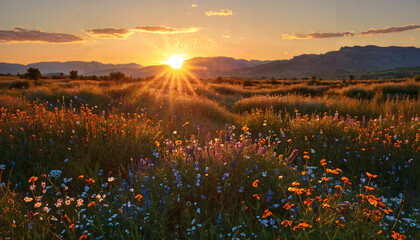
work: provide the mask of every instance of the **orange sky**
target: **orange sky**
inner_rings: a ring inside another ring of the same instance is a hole
[[[269,60],[291,58],[296,55],[308,53],[322,53],[338,49],[343,46],[364,45],[395,46],[413,46],[420,47],[420,19],[418,15],[420,0],[299,0],[290,1],[282,0],[250,0],[212,1],[166,0],[147,1],[129,0],[116,1],[108,0],[76,0],[68,1],[46,0],[15,0],[0,2],[0,62],[19,63],[25,64],[42,61],[68,61],[72,60],[97,61],[108,63],[127,63],[132,62],[144,65],[152,65],[159,64],[172,55],[179,54],[186,58],[198,56],[229,56],[237,58]]]

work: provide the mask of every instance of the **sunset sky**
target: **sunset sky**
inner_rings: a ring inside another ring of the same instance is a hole
[[[143,65],[155,65],[175,54],[179,54],[186,58],[201,56],[228,56],[236,58],[270,60],[291,58],[296,55],[307,53],[322,53],[338,49],[342,46],[364,45],[395,46],[413,46],[420,47],[420,0],[224,0],[156,0],[150,1],[134,0],[3,0],[0,3],[0,62],[19,63],[24,64],[42,61],[98,61],[106,63],[137,63]]]

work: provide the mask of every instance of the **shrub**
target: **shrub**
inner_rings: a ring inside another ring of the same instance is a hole
[[[33,80],[37,80],[42,77],[41,73],[38,68],[32,68],[32,67],[27,69],[26,77]]]
[[[118,71],[116,72],[111,72],[109,75],[109,79],[112,80],[121,81],[119,80],[124,80],[126,77],[124,73]]]

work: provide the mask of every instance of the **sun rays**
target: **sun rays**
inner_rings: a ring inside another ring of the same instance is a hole
[[[161,63],[167,64],[162,66],[162,70],[159,75],[155,76],[144,85],[139,91],[152,90],[156,91],[156,96],[167,95],[169,98],[180,95],[190,95],[194,96],[197,95],[196,91],[196,87],[202,85],[201,81],[198,78],[192,71],[197,68],[189,64],[188,65],[188,61],[184,61],[178,54]]]

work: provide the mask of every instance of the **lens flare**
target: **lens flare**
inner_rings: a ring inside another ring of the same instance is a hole
[[[185,60],[181,57],[177,55],[175,55],[173,56],[166,61],[165,63],[170,66],[174,69],[180,69],[183,65],[183,61]]]

